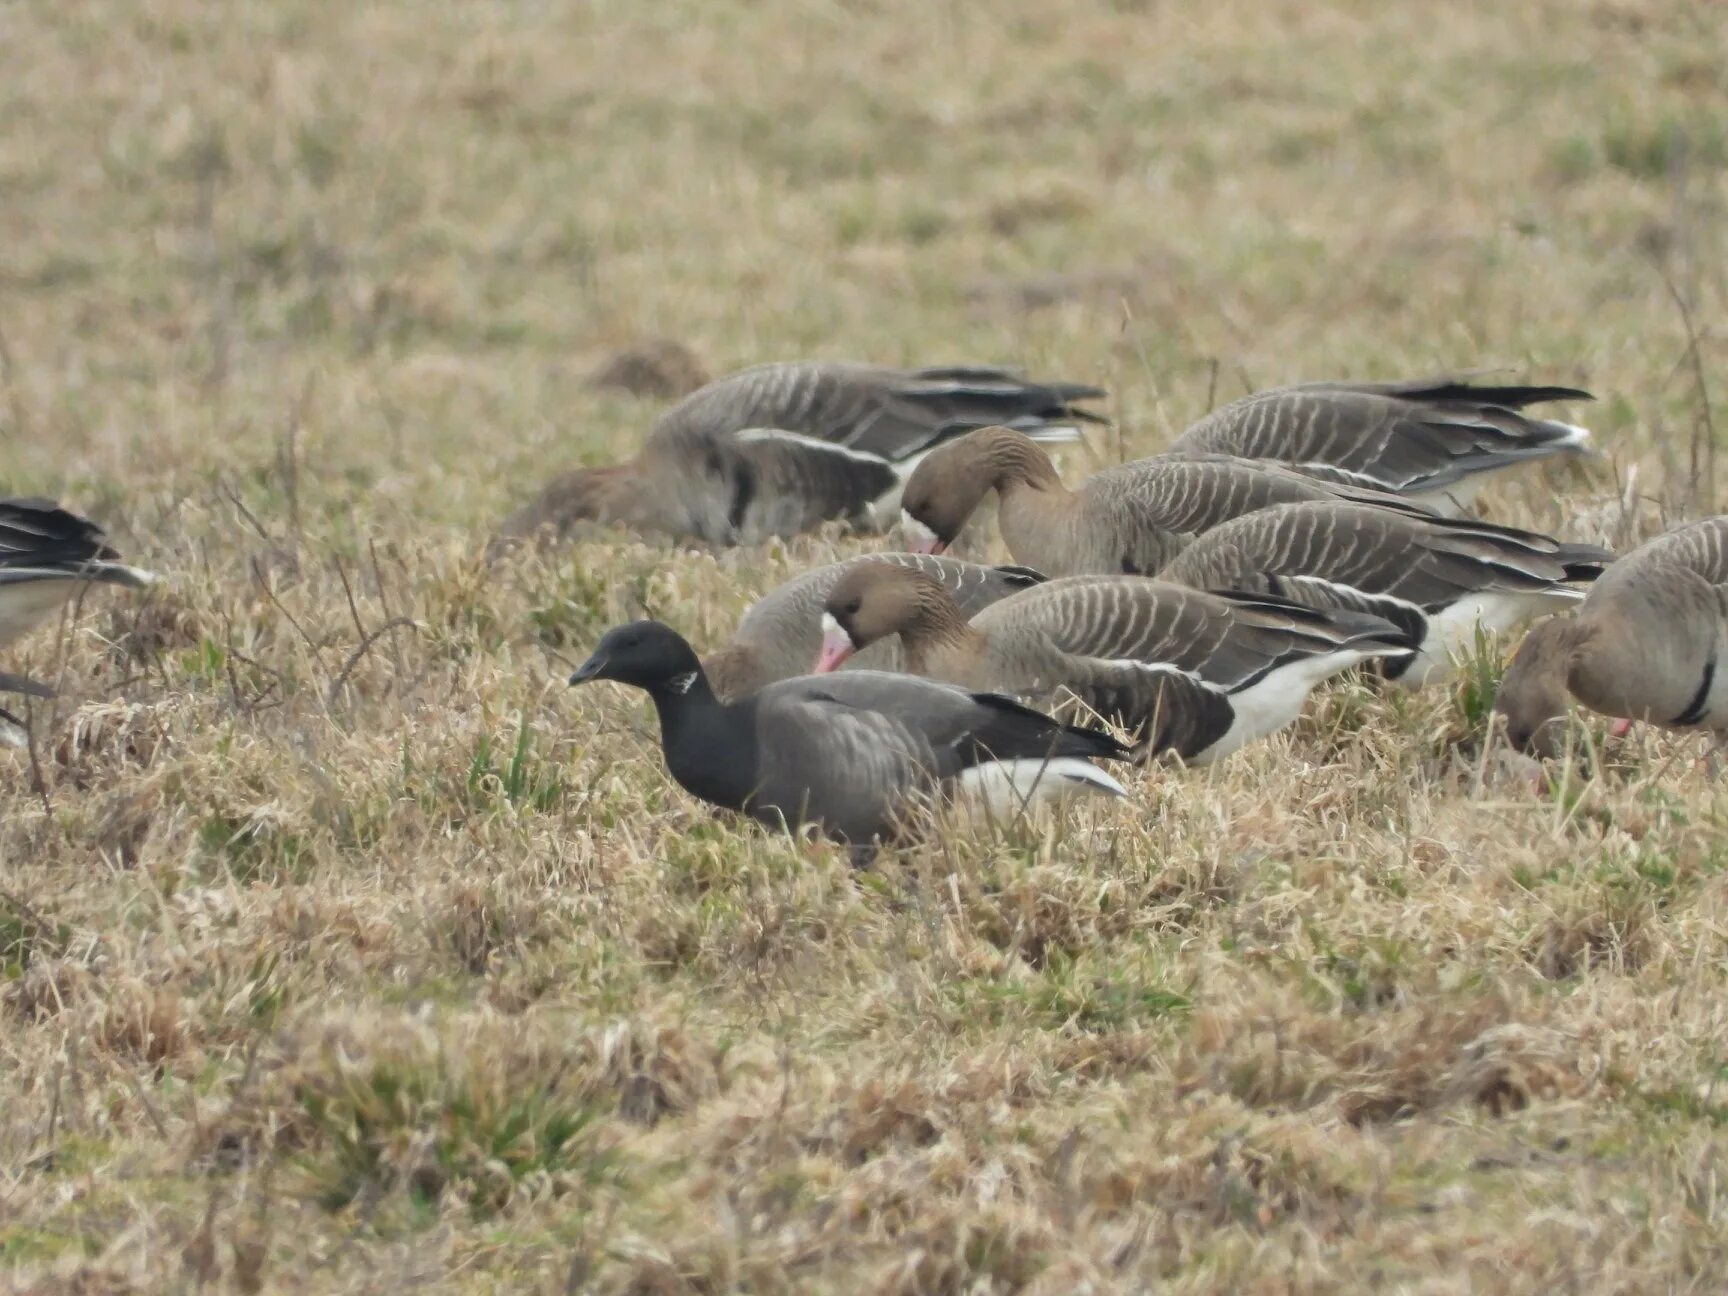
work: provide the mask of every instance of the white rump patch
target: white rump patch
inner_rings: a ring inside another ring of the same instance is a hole
[[[1048,760],[1032,758],[987,762],[963,771],[956,782],[958,793],[971,803],[984,807],[990,814],[1014,815],[1029,805],[1059,799],[1078,793],[1125,797],[1129,794],[1122,784],[1089,761],[1074,757],[1060,757]]]

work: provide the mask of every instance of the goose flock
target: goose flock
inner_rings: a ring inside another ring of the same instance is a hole
[[[1214,762],[1292,723],[1317,685],[1356,667],[1410,690],[1449,679],[1482,636],[1532,628],[1507,670],[1494,706],[1510,743],[1539,757],[1564,753],[1572,702],[1617,720],[1728,736],[1728,515],[1684,524],[1623,556],[1473,517],[1475,493],[1489,477],[1541,458],[1589,453],[1585,429],[1526,412],[1538,404],[1592,399],[1574,387],[1485,385],[1473,374],[1391,383],[1314,383],[1257,393],[1219,408],[1177,438],[1168,451],[1065,484],[1050,450],[1080,440],[1104,389],[978,367],[901,370],[853,364],[794,362],[756,366],[704,385],[665,412],[631,461],[566,473],[500,526],[492,553],[614,525],[714,546],[753,545],[839,521],[861,536],[900,530],[905,551],[864,553],[801,573],[755,603],[726,645],[704,658],[670,625],[642,620],[610,629],[569,683],[609,680],[648,692],[670,776],[698,799],[786,831],[813,830],[863,857],[925,824],[921,808],[957,795],[1005,813],[1064,793],[1130,794],[1101,763]],[[42,499],[0,500],[0,648],[96,582],[142,590],[156,577],[121,562],[96,525]],[[1011,565],[983,565],[948,553],[990,495]],[[0,674],[0,690],[45,698],[47,686]],[[0,710],[0,741],[23,742],[25,722]]]

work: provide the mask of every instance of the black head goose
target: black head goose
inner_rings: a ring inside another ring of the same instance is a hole
[[[1125,757],[1128,751],[1106,733],[1061,724],[1010,699],[972,692],[908,676],[865,671],[782,680],[739,702],[723,703],[714,696],[694,651],[676,632],[659,622],[641,621],[611,629],[569,682],[612,680],[646,690],[657,708],[667,770],[686,791],[712,805],[750,815],[771,827],[814,825],[827,836],[862,848],[897,835],[917,803],[938,790],[971,794],[1003,809],[1073,790],[1125,796],[1124,788],[1090,761]]]
[[[1585,449],[1588,430],[1562,422],[1532,418],[1520,411],[1539,402],[1594,399],[1584,390],[1546,386],[1477,386],[1465,374],[1386,383],[1319,382],[1269,390],[1242,398],[1213,412],[1186,430],[1171,447],[1272,460],[1409,496],[1443,512],[1458,513],[1470,502],[1484,474],[1542,457]]]
[[[1197,452],[1148,458],[1104,469],[1070,491],[1043,449],[1015,429],[996,427],[977,430],[931,453],[909,477],[902,499],[904,533],[909,547],[922,552],[942,552],[991,490],[999,495],[998,522],[1004,542],[1016,559],[1057,575],[1155,573],[1197,535],[1232,518],[1277,503],[1345,499],[1402,508],[1413,507],[1394,495],[1341,483],[1328,483],[1273,463]]]
[[[564,532],[580,521],[596,519],[730,546],[800,533],[837,518],[878,529],[891,523],[898,510],[901,484],[920,458],[945,440],[981,425],[1007,422],[1043,442],[1077,439],[1076,421],[1102,421],[1077,406],[1106,393],[1082,384],[1033,382],[996,368],[944,368],[907,371],[845,363],[787,362],[758,366],[729,375],[692,393],[660,417],[640,455],[631,463],[565,474],[502,526],[500,540],[506,542],[548,529]]]
[[[1590,709],[1626,723],[1642,720],[1670,729],[1705,729],[1728,741],[1728,516],[1718,516],[1677,528],[1651,540],[1610,565],[1571,618],[1554,618],[1534,628],[1520,647],[1501,684],[1495,708],[1506,717],[1508,739],[1540,755],[1555,756],[1564,743],[1563,727],[1552,722],[1565,716],[1569,694]]]
[[[865,564],[852,569],[832,588],[827,603],[828,634],[819,668],[830,668],[850,652],[898,635],[911,671],[966,687],[1008,693],[1043,704],[1067,694],[1136,734],[1137,757],[1173,751],[1191,763],[1208,763],[1293,722],[1316,684],[1368,658],[1407,655],[1411,648],[1399,628],[1374,615],[1323,611],[1272,597],[1210,593],[1146,577],[1079,577],[1054,580],[993,604],[969,619],[943,587],[912,568]]]
[[[1229,522],[1202,536],[1162,573],[1164,578],[1199,588],[1273,594],[1315,606],[1347,608],[1374,613],[1400,625],[1418,647],[1414,656],[1386,661],[1386,674],[1412,688],[1448,676],[1473,645],[1477,631],[1503,632],[1584,596],[1566,583],[1593,581],[1613,558],[1609,551],[1491,524],[1346,504],[1294,504],[1272,507]]]
[[[821,645],[823,606],[830,588],[846,573],[862,563],[876,562],[916,569],[940,584],[968,615],[1004,597],[1045,580],[1041,573],[1022,567],[981,565],[950,558],[910,554],[884,553],[857,557],[801,573],[759,600],[745,613],[730,644],[704,660],[705,672],[715,693],[725,701],[745,696],[776,680],[809,673]],[[899,653],[894,642],[886,642],[847,661],[847,667],[893,671],[900,668]]]
[[[111,584],[133,589],[144,589],[157,580],[152,573],[120,563],[118,554],[105,543],[103,529],[45,499],[0,499],[0,647],[17,640],[90,584]]]

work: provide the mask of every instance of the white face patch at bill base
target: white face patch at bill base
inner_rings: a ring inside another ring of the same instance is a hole
[[[856,646],[850,635],[830,613],[824,612],[821,621],[823,638],[818,657],[813,669],[815,673],[827,673],[835,670],[856,651]]]
[[[901,510],[901,523],[907,547],[911,552],[921,554],[935,554],[941,551],[942,543],[933,531],[915,518],[907,511]]]

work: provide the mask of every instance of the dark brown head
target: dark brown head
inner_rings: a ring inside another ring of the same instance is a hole
[[[902,493],[902,518],[907,548],[916,553],[941,553],[954,542],[966,522],[992,488],[1000,490],[1017,481],[1040,483],[1059,481],[1047,454],[1027,436],[1007,427],[996,426],[977,429],[929,453],[912,473]]]
[[[823,615],[824,643],[816,668],[818,673],[834,670],[855,652],[895,633],[904,636],[910,657],[920,638],[965,626],[965,617],[942,583],[916,569],[889,563],[861,563],[847,570],[828,594]]]
[[[1549,759],[1564,751],[1570,694],[1568,680],[1583,631],[1575,618],[1553,618],[1534,627],[1526,636],[1501,681],[1493,709],[1503,720],[1507,739],[1514,748]]]

